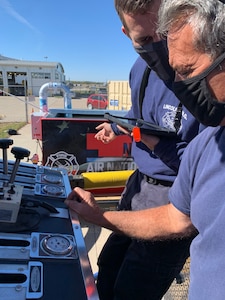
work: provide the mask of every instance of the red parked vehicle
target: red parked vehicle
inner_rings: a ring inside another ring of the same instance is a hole
[[[107,109],[108,105],[108,98],[106,94],[92,94],[88,97],[87,102],[87,108],[90,109]]]

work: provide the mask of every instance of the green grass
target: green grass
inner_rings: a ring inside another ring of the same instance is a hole
[[[0,138],[7,138],[9,137],[8,130],[11,129],[18,130],[27,124],[26,122],[7,122],[9,123],[5,122],[7,123],[0,123]]]

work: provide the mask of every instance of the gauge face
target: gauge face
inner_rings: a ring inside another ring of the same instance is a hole
[[[63,194],[63,189],[61,187],[55,186],[46,185],[43,187],[43,191],[48,194],[51,195],[55,196]]]
[[[61,178],[59,176],[51,175],[44,175],[43,178],[45,181],[51,183],[56,184],[60,184],[61,182]]]
[[[63,235],[49,235],[42,240],[42,244],[43,250],[49,254],[54,255],[69,255],[73,247],[71,240],[67,237]]]

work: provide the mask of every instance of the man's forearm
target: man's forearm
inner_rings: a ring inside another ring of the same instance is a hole
[[[173,238],[177,238],[189,236],[193,234],[195,230],[188,218],[184,217],[184,221],[182,220],[178,221],[173,218],[173,213],[170,212],[171,207],[168,205],[161,207],[139,211],[105,211],[102,215],[98,220],[98,225],[109,229],[118,233],[124,234],[134,238],[148,240],[161,240]]]
[[[148,240],[157,240],[183,237],[192,235],[195,231],[189,217],[177,209],[172,203],[154,208],[150,208],[145,210],[135,211],[107,211],[103,210],[99,207],[92,194],[76,186],[65,201],[66,204],[80,216],[87,221],[91,223],[134,238]]]

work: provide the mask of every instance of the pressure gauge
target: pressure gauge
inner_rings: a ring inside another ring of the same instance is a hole
[[[56,186],[45,185],[43,188],[43,190],[46,194],[54,196],[58,196],[63,194],[64,190],[63,192],[63,188]]]
[[[44,175],[43,177],[44,181],[48,182],[49,183],[56,184],[60,184],[61,182],[61,178],[59,176],[51,175]]]
[[[49,235],[43,238],[41,245],[44,251],[48,254],[58,256],[62,256],[69,255],[71,252],[73,248],[73,243],[70,238],[64,235],[58,234],[56,235]]]

